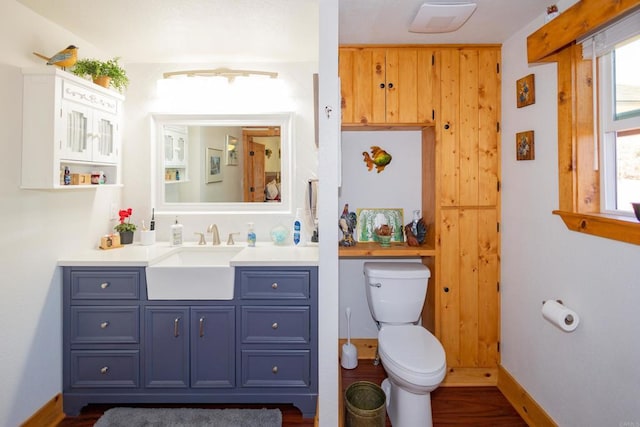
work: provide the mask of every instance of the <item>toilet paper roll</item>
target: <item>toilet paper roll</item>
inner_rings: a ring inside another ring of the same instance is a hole
[[[542,310],[542,314],[545,319],[565,332],[571,332],[575,330],[579,323],[579,317],[577,313],[558,302],[554,300],[548,300],[543,303]]]

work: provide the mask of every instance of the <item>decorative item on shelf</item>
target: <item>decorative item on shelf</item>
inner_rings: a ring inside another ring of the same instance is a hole
[[[349,205],[345,204],[343,211],[339,219],[339,226],[343,234],[343,238],[339,242],[340,246],[347,247],[355,246],[356,242],[353,236],[357,221],[357,215],[353,212],[349,212]]]
[[[548,6],[546,10],[547,13],[545,17],[545,23],[547,23],[559,15],[558,7],[554,4],[555,5]]]
[[[125,70],[118,63],[119,57],[117,57],[106,61],[102,61],[94,59],[81,59],[77,61],[72,71],[76,76],[84,77],[88,75],[92,77],[94,83],[106,88],[111,87],[121,92],[128,87],[129,80]]]
[[[357,239],[361,242],[375,242],[379,241],[375,233],[375,229],[386,223],[392,229],[391,242],[404,242],[403,224],[404,224],[403,208],[376,208],[372,209],[366,208],[357,210]]]
[[[405,233],[408,246],[419,246],[423,244],[425,240],[427,228],[423,218],[420,218],[420,210],[414,210],[413,212],[414,216],[413,221],[405,226]]]
[[[286,245],[289,236],[289,232],[287,228],[281,224],[278,224],[272,229],[270,233],[272,241],[276,245]]]
[[[636,202],[637,203],[631,203],[632,207],[633,207],[634,213],[639,222],[640,220],[640,203]]]
[[[517,160],[534,160],[535,156],[534,147],[534,131],[524,131],[516,134],[516,156]]]
[[[119,234],[109,234],[101,237],[100,249],[112,249],[122,247]]]
[[[524,107],[535,103],[535,74],[530,74],[518,80],[517,81],[517,108]]]
[[[133,241],[133,234],[136,229],[136,225],[130,222],[130,218],[132,214],[132,210],[133,209],[129,208],[125,210],[119,210],[119,215],[120,223],[115,226],[114,229],[116,231],[120,234],[120,240],[121,244],[131,244]],[[124,221],[128,218],[127,222]]]
[[[387,152],[383,149],[377,146],[371,146],[371,157],[368,152],[363,152],[364,161],[367,167],[368,171],[371,171],[375,165],[377,172],[378,173],[382,172],[385,168],[392,160],[392,156]]]
[[[54,56],[48,57],[37,52],[33,52],[34,55],[39,57],[39,58],[47,60],[47,65],[54,65],[59,67],[64,70],[68,67],[73,66],[77,61],[77,54],[78,48],[73,45],[69,45],[68,47],[55,54]]]
[[[378,227],[375,230],[376,237],[382,247],[390,247],[391,237],[392,239],[393,229],[387,224],[383,224]]]

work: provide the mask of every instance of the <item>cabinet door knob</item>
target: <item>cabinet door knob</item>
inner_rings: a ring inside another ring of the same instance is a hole
[[[109,367],[107,366],[105,366],[101,368],[100,371],[101,374],[107,374],[109,370]]]
[[[278,329],[278,323],[276,322],[274,322],[271,327],[275,330],[276,329]]]
[[[443,289],[445,293],[448,293],[449,291],[449,287],[444,287]]]
[[[105,321],[100,323],[100,327],[101,329],[105,329],[109,326],[109,322],[107,321]]]
[[[272,372],[273,374],[277,374],[278,372],[278,366],[273,366],[272,368]]]
[[[100,286],[101,288],[102,289],[107,289],[109,287],[109,283],[107,282],[103,282],[103,284],[102,282]]]
[[[380,83],[380,88],[383,89],[385,88],[385,84],[384,83]]]
[[[278,288],[278,284],[277,283],[273,283],[271,286],[274,290]]]
[[[394,87],[393,83],[388,83],[388,88],[391,89]]]
[[[450,129],[450,123],[446,123],[444,126],[445,131],[446,130]]]

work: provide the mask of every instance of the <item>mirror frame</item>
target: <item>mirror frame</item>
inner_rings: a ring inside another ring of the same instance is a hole
[[[293,139],[293,113],[223,114],[201,114],[151,113],[151,136],[150,140],[151,166],[151,206],[155,208],[155,213],[159,215],[184,213],[199,214],[224,213],[281,214],[291,214],[293,207],[294,182],[292,162],[295,157]],[[226,126],[230,127],[253,126],[279,126],[281,130],[281,203],[235,202],[170,203],[165,201],[164,187],[164,175],[159,172],[164,170],[163,129],[164,125],[209,126]]]

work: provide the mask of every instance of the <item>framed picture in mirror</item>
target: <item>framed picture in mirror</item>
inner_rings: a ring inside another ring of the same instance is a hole
[[[206,148],[206,166],[205,183],[213,183],[222,181],[222,166],[221,162],[223,154],[222,150],[210,148]]]
[[[225,164],[231,166],[238,166],[238,139],[231,135],[226,135],[225,148]]]

